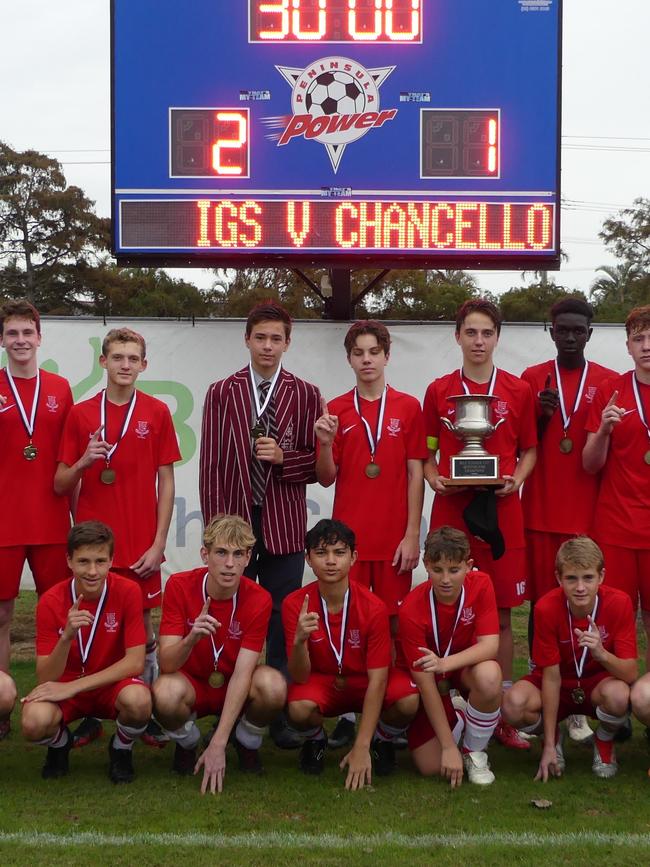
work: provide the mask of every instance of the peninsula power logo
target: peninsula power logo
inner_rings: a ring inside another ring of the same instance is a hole
[[[395,118],[398,109],[380,110],[379,88],[393,71],[396,66],[368,69],[348,58],[333,56],[319,59],[304,69],[276,66],[276,68],[292,88],[291,106],[293,115],[289,117],[278,142],[279,147],[288,144],[292,139],[301,137],[322,144],[326,149],[334,171],[336,173],[347,145]]]

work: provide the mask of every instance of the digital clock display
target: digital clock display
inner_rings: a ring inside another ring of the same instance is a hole
[[[113,250],[121,265],[416,267],[547,269],[559,266],[561,0],[532,4],[511,0],[196,0],[179,10],[178,0],[112,0]]]

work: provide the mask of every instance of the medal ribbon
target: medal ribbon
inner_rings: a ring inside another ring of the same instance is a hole
[[[319,595],[323,617],[330,646],[334,655],[338,668],[338,673],[341,674],[343,665],[345,635],[350,604],[350,587],[346,591],[343,603],[343,614],[341,623],[340,646],[338,651],[333,642],[329,622],[327,604],[320,593]]]
[[[23,425],[27,433],[31,444],[35,423],[35,419],[40,396],[40,369],[37,368],[36,377],[36,382],[29,421],[12,375],[7,366],[4,371],[22,420]]]
[[[489,396],[493,396],[497,375],[498,369],[494,365],[492,374],[489,383],[487,395]],[[466,395],[472,394],[469,389],[465,381],[464,376],[463,368],[461,367],[459,372],[460,376],[461,384],[463,388]]]
[[[560,409],[562,417],[563,429],[565,436],[568,431],[572,417],[576,412],[579,406],[586,381],[589,365],[588,361],[585,363],[571,414],[567,415],[559,367],[556,359],[554,362]]]
[[[82,664],[82,670],[84,669],[91,650],[95,635],[96,630],[104,604],[107,593],[108,585],[108,581],[106,579],[102,592],[94,617],[93,623],[91,629],[87,642],[84,644],[81,633],[81,627],[77,632],[77,638]],[[77,596],[75,588],[75,579],[73,578],[71,582],[71,593],[73,604],[77,602]]]
[[[353,394],[353,398],[355,409],[365,428],[367,438],[370,450],[371,460],[373,462],[381,438],[387,393],[387,386],[385,386],[380,400],[380,404],[375,434],[373,435],[369,424],[362,414],[360,407],[357,388],[355,387]]]
[[[256,421],[259,421],[264,412],[267,408],[272,397],[277,381],[282,369],[282,365],[280,364],[273,377],[263,404],[260,405],[258,388],[256,384],[254,373],[253,371],[252,362],[249,362],[249,373],[252,393],[256,414]]]
[[[650,428],[645,417],[644,409],[639,390],[635,370],[631,371],[633,389],[639,417],[646,430],[649,440],[650,438]]]
[[[220,648],[216,648],[214,640],[214,636],[210,633],[210,638],[213,650],[214,664],[214,670],[218,670],[218,662],[225,646],[225,638]],[[231,629],[237,607],[238,593],[236,592],[232,598],[232,608],[228,632]],[[207,582],[209,573],[206,572],[203,582],[203,588],[202,588],[204,603],[208,601],[207,588]]]
[[[112,456],[128,429],[135,406],[138,392],[134,390],[122,429],[115,443],[106,455],[106,464],[109,464]],[[102,435],[107,437],[106,424],[106,389],[103,389],[100,407],[100,423],[102,430]]]
[[[438,657],[446,658],[449,654],[451,649],[455,632],[463,609],[465,598],[465,589],[463,585],[458,601],[455,620],[447,647],[442,656],[440,650],[440,643],[438,629],[437,606],[433,589],[430,590],[430,604],[432,625],[435,648]]]
[[[585,646],[579,663],[576,656],[572,616],[568,600],[567,599],[567,608],[572,651],[575,669],[578,681],[580,681],[589,649]],[[599,596],[597,596],[591,616],[594,624],[595,624],[599,601]],[[592,632],[592,623],[590,623],[587,631]]]

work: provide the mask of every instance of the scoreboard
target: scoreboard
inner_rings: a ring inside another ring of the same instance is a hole
[[[112,180],[113,250],[121,265],[409,267],[548,269],[559,267],[561,0],[112,0]]]

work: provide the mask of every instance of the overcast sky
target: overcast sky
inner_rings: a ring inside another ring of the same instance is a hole
[[[650,196],[650,64],[648,58],[650,27],[650,0],[564,0],[563,102],[562,247],[570,257],[557,280],[570,288],[588,289],[597,266],[614,262],[597,237],[603,220],[640,196]],[[60,159],[69,183],[77,184],[96,202],[99,215],[110,214],[110,121],[109,0],[0,0],[1,138],[18,150],[33,148]],[[483,272],[479,276],[479,285],[496,292],[520,282],[519,273]],[[207,284],[197,271],[185,275],[201,285]]]

